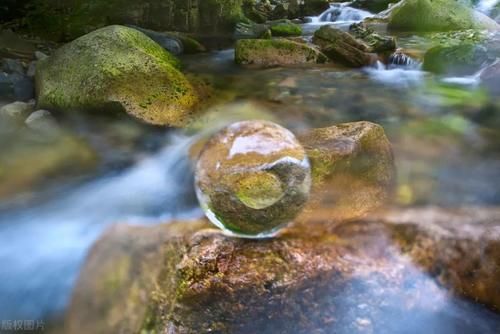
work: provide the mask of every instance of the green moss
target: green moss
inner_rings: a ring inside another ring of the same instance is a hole
[[[269,65],[267,66],[307,63],[321,63],[326,61],[326,57],[317,50],[308,45],[284,39],[274,39],[270,40],[258,39],[247,39],[237,41],[235,49],[235,61],[239,64],[246,64]]]
[[[474,73],[479,70],[481,66],[488,58],[487,52],[485,48],[471,43],[463,43],[463,44],[447,46],[443,45],[436,46],[428,50],[425,54],[423,68],[424,70],[440,74],[449,73],[460,75],[465,75]]]
[[[272,25],[270,29],[273,36],[280,37],[294,36],[298,36],[302,35],[302,28],[298,25],[290,22],[288,23],[281,23],[274,25]]]
[[[393,9],[389,17],[388,29],[407,31],[444,31],[470,29],[492,28],[495,22],[490,22],[487,18],[479,19],[473,15],[473,11],[468,7],[453,0],[406,0]]]
[[[36,85],[39,107],[50,109],[80,109],[107,112],[119,106],[131,114],[147,122],[158,124],[180,125],[185,121],[185,117],[198,102],[197,94],[191,84],[179,70],[180,64],[178,60],[142,33],[134,29],[121,26],[109,26],[90,33],[62,47],[46,60],[40,62],[36,74]]]

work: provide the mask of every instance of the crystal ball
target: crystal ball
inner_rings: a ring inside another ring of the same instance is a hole
[[[264,238],[274,236],[282,227],[295,218],[308,200],[311,184],[311,170],[309,160],[303,147],[290,131],[277,124],[267,121],[244,121],[232,124],[223,129],[208,140],[200,154],[195,171],[195,187],[199,203],[210,221],[229,235],[248,238]]]

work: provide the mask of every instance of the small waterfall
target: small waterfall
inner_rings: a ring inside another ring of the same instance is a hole
[[[420,84],[426,73],[420,70],[422,64],[418,63],[413,64],[410,66],[387,66],[378,60],[374,66],[365,68],[364,70],[370,77],[372,79],[385,85],[397,88],[406,88]]]
[[[367,11],[362,10],[350,7],[348,6],[352,3],[348,2],[343,3],[335,3],[330,5],[330,8],[323,13],[319,15],[317,21],[320,22],[357,22],[369,17],[373,16],[373,14]]]
[[[398,68],[403,69],[420,69],[421,65],[420,63],[404,53],[402,49],[398,48],[389,58],[387,67],[389,68],[387,69],[394,69]]]

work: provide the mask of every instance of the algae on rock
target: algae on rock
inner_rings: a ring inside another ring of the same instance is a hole
[[[474,10],[454,0],[403,0],[392,8],[388,10],[388,28],[393,30],[408,31],[443,31],[473,29],[486,29],[495,31],[499,30],[499,25],[493,20],[485,15]]]
[[[312,46],[306,44],[284,39],[274,39],[270,40],[256,39],[246,39],[237,41],[235,49],[235,59],[236,63],[245,65],[250,64],[254,65],[267,66],[292,65],[310,63],[324,63],[327,59],[321,52]]]
[[[38,108],[65,110],[78,109],[105,112],[122,109],[148,123],[178,126],[183,124],[198,102],[198,97],[191,83],[179,70],[179,61],[140,31],[122,26],[108,26],[83,36],[60,48],[48,58],[39,62],[36,73],[36,85]]]

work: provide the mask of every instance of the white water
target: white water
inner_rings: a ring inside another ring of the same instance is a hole
[[[372,80],[376,81],[388,86],[404,88],[420,84],[425,76],[425,72],[421,71],[421,65],[417,63],[412,66],[406,67],[401,67],[387,68],[384,64],[378,61],[374,67],[368,67],[363,70],[369,75]]]
[[[62,310],[66,304],[79,269],[90,246],[109,225],[118,222],[143,223],[165,221],[172,217],[181,218],[200,216],[202,212],[197,208],[193,185],[193,178],[187,153],[191,143],[197,138],[178,135],[170,139],[168,144],[158,153],[141,161],[122,173],[91,182],[38,207],[30,208],[18,213],[7,212],[0,216],[0,307],[0,319],[38,319],[49,314]]]
[[[335,3],[330,5],[330,8],[318,16],[314,17],[310,17],[310,23],[305,24],[304,30],[307,32],[313,32],[319,26],[323,25],[334,24],[340,26],[348,26],[353,23],[359,22],[368,17],[374,16],[373,14],[367,11],[350,7],[349,8],[350,2],[346,2],[342,3]]]
[[[488,15],[492,12],[493,8],[497,5],[500,0],[480,0],[476,6],[475,8],[479,11],[487,15]]]

